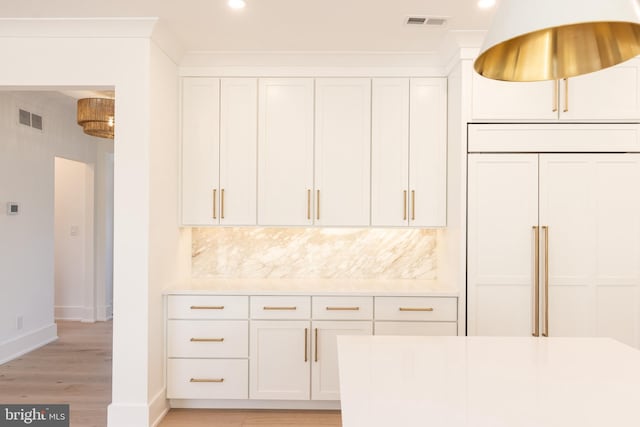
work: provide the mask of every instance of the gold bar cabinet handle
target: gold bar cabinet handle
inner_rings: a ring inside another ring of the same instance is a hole
[[[320,191],[318,188],[317,192],[317,196],[316,213],[317,220],[321,219],[320,218]]]
[[[429,307],[399,307],[399,311],[408,312],[433,312],[435,308]]]
[[[552,112],[557,112],[558,110],[558,106],[559,86],[559,81],[557,80],[555,81],[554,82],[553,93],[553,97]]]
[[[315,341],[314,356],[315,362],[318,362],[318,328],[315,328],[314,335],[315,333]]]
[[[217,209],[216,198],[217,200],[217,190],[215,189],[213,189],[213,219],[217,219],[216,213]]]
[[[193,342],[224,342],[224,338],[191,338],[190,341]]]
[[[415,190],[412,190],[411,193],[411,220],[415,220]]]
[[[304,362],[307,362],[308,360],[308,328],[305,328],[304,331]]]
[[[311,191],[309,188],[307,191],[307,219],[310,220],[311,220]]]
[[[565,105],[563,111],[564,112],[568,112],[569,110],[569,85],[568,78],[564,78],[563,81],[564,79],[565,87],[564,85],[565,99],[564,98]]]
[[[281,307],[283,306],[265,306],[264,305],[263,310],[272,311],[282,311],[291,310],[289,311],[297,310],[297,307],[295,306]]]
[[[543,229],[545,242],[544,243],[544,319],[542,336],[547,337],[549,336],[549,247],[548,243],[549,233],[549,226],[543,226],[542,229]]]
[[[225,198],[225,190],[223,189],[221,189],[221,207],[220,218],[223,219],[224,219],[224,215],[225,203],[224,204]]]
[[[403,203],[403,220],[407,221],[407,192],[405,189],[403,192],[404,205]]]
[[[191,378],[190,381],[192,383],[222,383],[224,382],[224,378],[207,379],[208,378]]]
[[[193,310],[222,310],[226,307],[222,306],[191,306],[190,309]]]
[[[327,306],[326,309],[328,311],[359,311],[360,309],[360,307],[333,307]]]
[[[539,337],[539,270],[539,227],[537,226],[533,226],[534,234],[534,302],[533,306],[534,314],[534,325],[533,329],[532,336]]]

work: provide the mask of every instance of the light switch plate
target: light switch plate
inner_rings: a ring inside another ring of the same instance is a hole
[[[7,215],[18,215],[20,210],[19,208],[19,204],[15,202],[7,202]]]

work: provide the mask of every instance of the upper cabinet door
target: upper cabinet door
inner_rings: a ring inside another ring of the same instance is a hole
[[[257,167],[257,104],[258,100],[257,85],[257,79],[251,78],[226,78],[221,80],[220,169],[220,207],[219,211],[220,223],[226,225],[256,225]]]
[[[263,225],[312,225],[313,159],[314,97],[314,81],[310,78],[274,78],[259,80],[258,180],[258,224]]]
[[[472,74],[472,91],[471,108],[472,120],[477,122],[487,120],[528,121],[526,120],[545,121],[557,120],[559,108],[555,81],[531,82],[506,82],[488,79],[471,70]]]
[[[640,121],[640,59],[636,58],[611,68],[566,80],[561,82],[560,97],[560,118],[567,121],[584,120]]]
[[[182,136],[181,168],[182,174],[182,225],[210,225],[217,224],[219,220],[218,204],[219,164],[219,112],[220,80],[216,78],[183,78],[182,83],[182,118],[181,122]]]
[[[447,156],[447,90],[446,79],[432,78],[411,79],[410,88],[410,137],[409,156],[410,160],[409,169],[409,224],[413,226],[425,227],[446,226]]]
[[[372,129],[371,222],[373,226],[408,226],[409,200],[409,85],[409,78],[375,78],[372,84]]]
[[[315,223],[319,225],[366,226],[370,223],[371,104],[371,80],[364,78],[326,78],[316,79],[315,178]]]

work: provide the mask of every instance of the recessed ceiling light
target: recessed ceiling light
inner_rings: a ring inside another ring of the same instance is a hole
[[[228,0],[228,5],[233,9],[241,9],[245,7],[246,6],[246,2],[243,0]]]
[[[494,6],[496,2],[495,0],[479,0],[478,3],[478,7],[483,9],[490,8]]]

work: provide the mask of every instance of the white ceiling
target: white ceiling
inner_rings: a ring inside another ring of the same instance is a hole
[[[247,7],[241,11],[228,8],[226,0],[28,0],[14,1],[2,0],[0,18],[159,17],[173,33],[186,51],[300,51],[436,52],[448,30],[484,30],[488,27],[493,11],[478,9],[476,0],[247,0]],[[444,17],[450,17],[445,28],[409,27],[403,23],[409,15]]]

